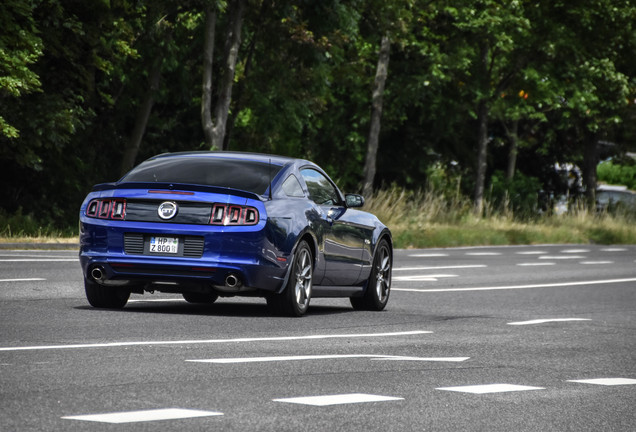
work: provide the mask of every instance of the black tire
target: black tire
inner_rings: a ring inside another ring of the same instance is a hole
[[[186,302],[196,304],[212,304],[218,299],[218,295],[213,293],[182,293],[183,296]]]
[[[119,309],[123,308],[126,304],[132,292],[128,289],[120,287],[104,286],[85,278],[84,281],[86,297],[90,305],[96,308]]]
[[[309,306],[311,295],[313,280],[313,259],[311,250],[305,241],[300,241],[293,258],[291,272],[286,286],[281,294],[273,294],[267,297],[267,303],[272,312],[288,316],[299,317],[305,314]]]
[[[351,297],[350,302],[354,309],[359,310],[381,311],[385,308],[389,298],[391,283],[392,261],[392,251],[387,241],[383,239],[379,243],[376,249],[371,273],[369,277],[363,297]]]

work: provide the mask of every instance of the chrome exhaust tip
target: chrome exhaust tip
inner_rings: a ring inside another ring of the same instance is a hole
[[[91,276],[94,280],[98,282],[102,282],[105,278],[104,270],[100,267],[94,267],[91,271]]]
[[[241,283],[240,279],[234,274],[231,273],[226,276],[225,281],[225,286],[229,288],[240,288],[242,284]]]

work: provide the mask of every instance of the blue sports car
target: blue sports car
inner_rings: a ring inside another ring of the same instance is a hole
[[[354,209],[365,204],[361,195],[343,194],[321,168],[310,161],[270,155],[229,152],[188,152],[157,155],[141,163],[117,182],[96,185],[83,202],[80,211],[80,258],[88,303],[97,308],[123,308],[132,294],[157,291],[182,294],[186,301],[193,303],[212,303],[220,296],[263,296],[274,313],[301,317],[307,310],[311,299],[319,297],[349,297],[354,309],[379,310],[385,309],[390,293],[393,252],[391,232],[373,214]]]

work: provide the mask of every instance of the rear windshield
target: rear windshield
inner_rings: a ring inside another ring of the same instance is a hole
[[[237,189],[263,195],[266,191],[272,178],[281,170],[281,166],[261,162],[230,159],[216,159],[204,157],[176,157],[174,158],[158,158],[144,162],[135,168],[122,178],[119,182],[151,182],[191,184],[223,187]]]

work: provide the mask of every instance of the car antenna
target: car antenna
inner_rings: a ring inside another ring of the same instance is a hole
[[[272,200],[272,188],[271,169],[271,158],[269,158],[268,172],[269,184],[269,200]]]

